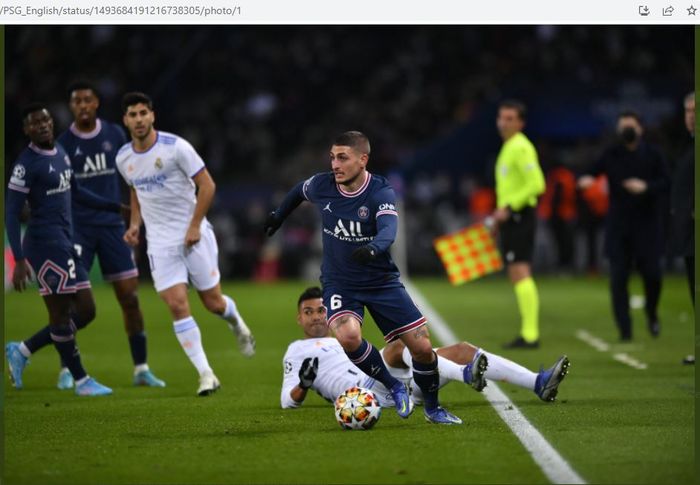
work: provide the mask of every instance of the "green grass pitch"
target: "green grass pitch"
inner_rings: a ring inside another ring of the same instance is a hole
[[[297,295],[308,285],[302,281],[265,285],[237,282],[224,284],[225,291],[236,299],[258,342],[257,356],[248,361],[238,353],[234,338],[222,321],[205,312],[193,293],[191,299],[210,361],[222,384],[220,392],[208,398],[195,397],[198,376],[175,340],[168,312],[147,281],[139,292],[147,324],[150,368],[168,383],[164,390],[131,387],[132,366],[118,306],[107,285],[94,288],[99,317],[77,338],[87,371],[116,391],[112,397],[82,398],[55,388],[58,366],[57,353],[50,347],[33,356],[25,372],[23,391],[12,389],[5,368],[3,484],[104,484],[363,483],[547,483],[546,477],[483,396],[456,382],[441,391],[442,404],[465,420],[464,426],[438,427],[425,422],[419,409],[408,421],[401,420],[387,408],[377,426],[369,432],[345,432],[336,424],[330,404],[313,394],[301,409],[282,411],[279,406],[283,354],[289,342],[301,336],[294,320]],[[453,288],[443,279],[421,279],[413,281],[459,337],[536,369],[541,364],[550,365],[562,353],[568,354],[573,365],[555,403],[545,404],[528,391],[501,383],[502,389],[568,462],[588,483],[693,483],[695,479],[695,368],[681,365],[682,356],[694,352],[695,340],[693,313],[684,279],[666,278],[660,309],[663,331],[658,341],[649,337],[641,310],[635,310],[635,342],[617,345],[605,279],[539,278],[542,342],[540,350],[500,352],[500,344],[516,335],[518,310],[509,283],[500,276]],[[46,321],[46,311],[35,290],[5,296],[5,341],[24,339]],[[612,344],[610,352],[599,352],[574,336],[582,328]],[[647,370],[637,370],[612,359],[614,352],[623,352],[649,365]],[[367,339],[380,345],[380,335],[370,320],[365,326]],[[639,281],[633,281],[632,292],[641,293]]]

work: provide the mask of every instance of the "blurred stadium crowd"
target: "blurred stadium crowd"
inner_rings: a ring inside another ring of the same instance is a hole
[[[7,26],[6,39],[5,117],[6,163],[15,158],[25,143],[19,120],[21,107],[34,99],[50,104],[59,133],[70,125],[66,88],[75,78],[95,81],[102,97],[101,117],[119,121],[121,93],[139,89],[154,96],[157,128],[188,138],[201,154],[218,185],[216,203],[210,215],[220,241],[221,271],[226,277],[315,277],[320,259],[320,236],[312,207],[297,211],[273,241],[263,239],[262,224],[266,213],[296,181],[327,168],[327,151],[333,135],[352,128],[366,132],[373,143],[369,171],[387,175],[403,198],[409,270],[415,273],[440,272],[440,263],[432,248],[432,239],[485,216],[492,208],[493,163],[501,143],[495,128],[496,104],[505,97],[523,99],[531,109],[525,132],[535,144],[548,181],[548,192],[539,205],[540,225],[534,264],[541,270],[600,271],[599,240],[606,205],[604,180],[593,193],[583,194],[570,185],[573,177],[593,161],[612,140],[616,114],[623,108],[637,109],[646,121],[647,139],[659,145],[671,164],[688,142],[683,126],[683,96],[694,87],[694,40],[692,27],[614,26],[524,26],[520,27],[420,26],[359,26],[133,27],[111,26],[35,27]]]

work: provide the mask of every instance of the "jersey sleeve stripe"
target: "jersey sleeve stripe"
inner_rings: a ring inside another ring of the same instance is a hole
[[[390,215],[397,216],[398,218],[398,214],[396,211],[390,210],[383,210],[377,212],[375,217],[378,218],[379,216],[386,215]]]
[[[12,183],[9,183],[8,186],[9,189],[24,193],[29,193],[30,191],[30,189],[28,188],[19,186]]]
[[[190,178],[194,178],[195,177],[207,167],[203,166],[200,168],[194,173],[190,176]]]

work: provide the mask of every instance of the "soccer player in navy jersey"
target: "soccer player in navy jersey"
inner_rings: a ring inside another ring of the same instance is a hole
[[[404,384],[390,374],[378,350],[363,338],[361,328],[365,306],[381,330],[387,343],[400,338],[409,350],[412,357],[413,379],[424,395],[424,415],[429,422],[443,424],[461,424],[462,420],[441,407],[438,399],[439,377],[437,359],[430,340],[425,319],[408,294],[399,278],[400,274],[389,253],[389,248],[396,236],[398,216],[394,191],[385,178],[369,173],[366,169],[370,153],[369,140],[362,132],[348,131],[335,138],[330,150],[331,172],[319,173],[296,185],[287,195],[278,209],[269,214],[264,229],[269,237],[279,228],[287,216],[305,199],[318,206],[322,220],[323,232],[323,261],[321,271],[324,304],[328,309],[328,323],[350,360],[367,375],[381,382],[391,393],[399,416],[406,419],[413,411],[413,403]]]
[[[119,212],[121,205],[80,188],[75,181],[70,159],[62,147],[54,142],[53,120],[48,110],[41,104],[32,104],[23,110],[22,116],[24,132],[32,142],[20,155],[14,166],[8,187],[6,205],[6,228],[15,262],[12,279],[15,290],[23,291],[33,271],[49,315],[49,324],[23,343],[11,342],[6,345],[6,355],[11,378],[16,388],[23,388],[22,373],[30,355],[48,341],[52,342],[74,379],[76,394],[92,396],[112,394],[112,390],[88,375],[82,365],[75,339],[75,332],[89,323],[95,317],[95,305],[86,271],[81,265],[72,240],[71,199],[74,198],[92,207]],[[30,219],[23,241],[21,237],[20,217],[25,201],[29,201]]]
[[[133,383],[140,386],[165,387],[165,382],[155,376],[149,368],[147,361],[146,335],[144,331],[144,321],[138,298],[138,271],[135,264],[132,250],[122,239],[125,229],[121,214],[92,208],[73,199],[72,210],[74,225],[74,245],[88,273],[96,255],[99,260],[104,280],[112,283],[116,297],[121,308],[134,366]],[[99,96],[96,88],[90,82],[80,81],[69,86],[69,106],[74,118],[73,124],[56,139],[70,157],[75,176],[84,187],[116,202],[121,201],[120,184],[115,160],[117,152],[127,141],[126,135],[120,126],[97,117]],[[71,388],[73,384],[69,372],[64,368],[59,375],[58,387],[64,389]]]

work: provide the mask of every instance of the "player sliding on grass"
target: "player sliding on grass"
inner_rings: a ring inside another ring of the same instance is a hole
[[[117,155],[117,168],[131,189],[131,222],[123,238],[130,246],[138,245],[142,214],[147,231],[148,255],[154,287],[170,310],[176,335],[184,351],[200,375],[198,395],[205,396],[215,392],[221,385],[210,366],[202,345],[200,330],[190,310],[187,285],[189,278],[206,308],[224,319],[237,337],[240,351],[249,358],[255,351],[255,341],[232,299],[221,292],[217,242],[211,225],[205,216],[214,197],[215,185],[199,155],[187,141],[175,135],[155,130],[153,105],[149,96],[134,91],[123,96],[123,120],[131,135],[132,142],[123,146]]]
[[[328,324],[350,360],[369,376],[381,382],[391,393],[399,415],[405,419],[412,413],[413,405],[405,385],[389,373],[378,350],[363,338],[361,327],[366,306],[384,335],[386,343],[400,338],[411,352],[414,381],[423,392],[425,402],[424,415],[429,422],[444,424],[461,424],[462,420],[440,407],[438,397],[439,380],[437,355],[433,351],[425,319],[409,296],[399,278],[399,272],[388,251],[396,236],[398,216],[394,191],[385,178],[370,174],[366,169],[370,153],[369,139],[358,131],[348,131],[337,137],[330,148],[331,172],[320,173],[296,185],[287,195],[278,209],[270,214],[264,227],[269,237],[279,228],[287,216],[305,199],[318,206],[323,225],[323,258],[321,279],[324,290],[323,298],[328,311]]]
[[[299,408],[310,388],[326,399],[332,401],[347,388],[355,386],[371,389],[383,407],[395,406],[391,392],[379,382],[365,374],[348,359],[337,340],[331,337],[327,324],[326,312],[319,288],[313,287],[304,291],[299,298],[297,321],[304,334],[304,339],[295,341],[289,345],[283,361],[284,375],[281,396],[281,408]],[[544,401],[553,401],[557,394],[559,385],[568,372],[569,362],[567,357],[563,356],[549,369],[534,373],[517,364],[502,357],[488,353],[466,342],[435,349],[439,357],[440,387],[451,381],[464,382],[479,392],[486,386],[486,379],[508,382],[534,391],[537,396]],[[408,384],[413,390],[413,399],[418,403],[422,398],[421,391],[413,383],[410,370],[411,360],[410,354],[401,341],[397,340],[389,344],[380,352],[389,370],[394,377]]]

